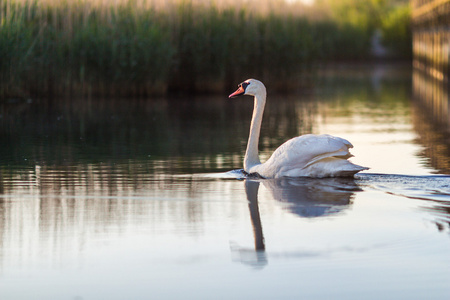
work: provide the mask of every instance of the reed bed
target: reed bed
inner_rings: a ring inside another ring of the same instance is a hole
[[[174,1],[126,0],[109,1],[103,0],[44,0],[40,1],[24,0],[0,0],[0,96],[97,95],[130,96],[164,94],[169,91],[196,92],[222,91],[242,79],[256,77],[271,81],[274,87],[282,87],[289,84],[296,85],[302,74],[308,74],[312,67],[327,61],[365,59],[370,57],[370,35],[368,31],[352,24],[325,18],[307,16],[302,6],[279,1],[246,2],[235,5],[225,0],[216,2],[187,0]]]

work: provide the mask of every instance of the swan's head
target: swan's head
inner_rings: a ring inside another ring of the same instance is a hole
[[[254,79],[249,79],[245,81],[238,85],[238,89],[233,93],[229,95],[229,98],[238,97],[236,96],[245,95],[249,95],[253,96],[260,95],[266,95],[266,89],[264,85],[261,81]]]

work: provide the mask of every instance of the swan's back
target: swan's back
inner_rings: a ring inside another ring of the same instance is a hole
[[[307,134],[289,140],[276,149],[270,158],[263,164],[255,166],[251,169],[251,173],[255,172],[266,178],[307,176],[308,177],[344,177],[351,176],[360,171],[367,169],[349,162],[347,159],[352,156],[348,150],[353,147],[351,143],[343,138],[327,135],[319,135]]]

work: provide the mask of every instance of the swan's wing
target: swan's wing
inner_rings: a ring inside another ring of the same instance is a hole
[[[326,157],[334,157],[338,156],[344,158],[352,157],[348,149],[354,147],[350,142],[342,138],[328,135],[315,135],[309,134],[290,139],[286,142],[276,149],[270,159],[281,160],[288,162],[297,161],[302,163],[306,166]]]
[[[316,147],[311,147],[311,151],[309,153],[312,157],[305,166],[305,168],[325,158],[332,157],[337,157],[343,159],[347,159],[353,156],[349,151],[350,148],[353,148],[353,145],[348,141],[342,138],[332,136],[328,135],[322,135],[320,136],[316,136],[320,139],[313,145]]]
[[[266,165],[267,170],[278,174],[287,172],[293,169],[303,169],[319,161],[329,157],[339,157],[343,159],[346,159],[352,156],[348,149],[353,147],[351,143],[343,138],[327,135],[316,135],[308,134],[291,139],[286,142],[276,149],[272,155],[264,165]]]

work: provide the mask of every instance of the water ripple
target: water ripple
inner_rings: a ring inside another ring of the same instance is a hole
[[[383,191],[392,194],[417,199],[430,200],[442,202],[450,202],[450,176],[446,175],[435,175],[415,176],[391,174],[361,174],[356,177],[357,181],[362,187]]]

